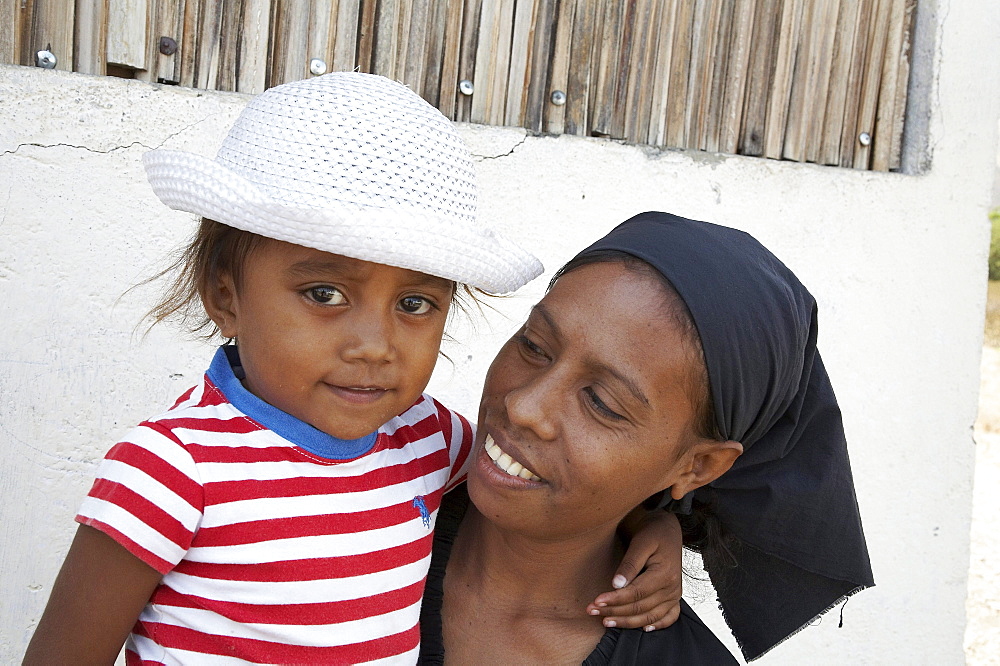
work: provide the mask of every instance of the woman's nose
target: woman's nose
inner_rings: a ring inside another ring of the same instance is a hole
[[[553,440],[558,433],[557,420],[559,415],[554,400],[556,382],[543,374],[508,392],[504,399],[508,419],[513,425],[532,431],[540,440]]]
[[[370,312],[358,311],[351,316],[351,321],[347,323],[350,333],[344,341],[341,348],[342,358],[347,361],[362,361],[372,363],[389,363],[395,358],[397,346],[395,338],[396,334],[390,317],[385,316],[377,312]]]

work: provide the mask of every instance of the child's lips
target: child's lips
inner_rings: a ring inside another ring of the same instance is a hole
[[[377,386],[340,386],[327,383],[327,386],[332,392],[345,402],[362,405],[371,404],[378,401],[388,393],[388,389]]]

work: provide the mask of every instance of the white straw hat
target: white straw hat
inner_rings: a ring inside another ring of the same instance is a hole
[[[513,291],[543,272],[540,262],[477,218],[477,185],[471,157],[448,118],[405,86],[376,75],[342,72],[277,86],[253,98],[231,128],[214,161],[195,154],[159,149],[144,154],[144,165],[153,190],[164,204],[257,234],[342,255],[431,274],[499,294]]]

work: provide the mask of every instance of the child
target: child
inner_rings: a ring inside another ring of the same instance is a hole
[[[144,160],[152,188],[166,205],[203,216],[199,231],[178,264],[175,285],[154,312],[157,321],[177,314],[232,341],[218,350],[202,382],[182,395],[169,411],[139,425],[109,452],[77,517],[80,527],[24,661],[42,663],[86,658],[111,662],[128,635],[128,663],[339,663],[387,660],[412,663],[417,656],[419,607],[429,560],[434,519],[443,493],[462,480],[473,432],[468,421],[422,393],[434,367],[451,303],[459,285],[492,293],[512,292],[542,272],[540,262],[476,220],[476,182],[469,154],[447,119],[403,85],[362,73],[338,73],[272,88],[251,101],[233,127],[214,161],[177,151],[153,150]],[[602,595],[610,613],[626,596]]]

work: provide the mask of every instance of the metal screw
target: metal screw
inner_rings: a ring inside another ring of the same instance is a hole
[[[550,100],[554,105],[561,106],[565,104],[567,100],[566,93],[560,90],[554,90],[550,96]]]
[[[474,91],[474,86],[472,81],[466,79],[459,82],[459,91],[464,95],[472,95]]]
[[[872,138],[870,134],[866,132],[862,132],[858,138],[859,143],[863,146],[868,146],[872,143]]]
[[[172,38],[168,36],[160,36],[158,48],[160,53],[167,56],[175,54],[178,48],[176,41]]]
[[[312,58],[309,63],[309,69],[310,73],[317,76],[326,73],[327,69],[327,64],[322,59],[316,58]]]
[[[36,52],[36,66],[47,69],[55,69],[57,62],[57,58],[50,50],[46,49]]]

